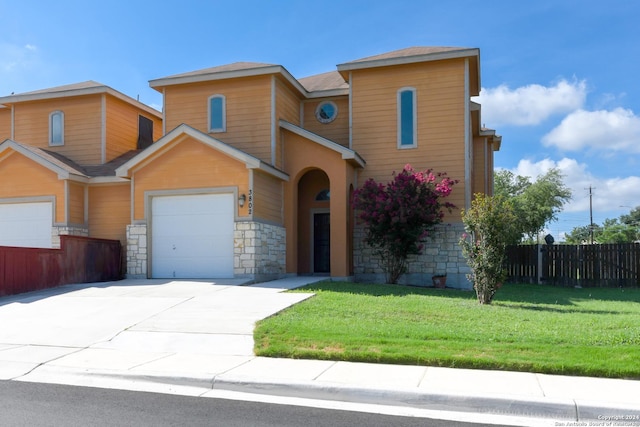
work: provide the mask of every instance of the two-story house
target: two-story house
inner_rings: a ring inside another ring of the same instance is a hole
[[[150,86],[164,95],[162,114],[116,91],[93,82],[9,96],[0,97],[0,179],[0,244],[57,246],[55,236],[66,233],[121,240],[127,249],[126,269],[129,277],[186,278],[244,278],[262,280],[290,274],[326,274],[334,278],[383,279],[373,252],[362,243],[363,228],[354,222],[351,193],[369,177],[385,183],[408,163],[417,169],[433,168],[459,180],[449,200],[461,208],[468,207],[474,192],[492,193],[493,153],[502,143],[494,131],[480,128],[480,106],[470,99],[480,91],[479,49],[418,47],[406,49],[338,65],[336,71],[297,80],[280,64],[237,63],[151,80]],[[445,222],[422,256],[412,262],[407,281],[423,282],[434,273],[447,272],[453,286],[465,286],[467,268],[456,242],[463,231],[458,210],[445,217]]]

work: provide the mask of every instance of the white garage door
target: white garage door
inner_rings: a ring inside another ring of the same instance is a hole
[[[233,278],[233,254],[234,214],[232,194],[213,194],[211,195],[188,195],[153,197],[152,202],[152,249],[152,278]]]
[[[51,202],[38,202],[36,203],[28,203],[0,204],[0,246],[36,247],[41,248],[52,248],[52,216],[53,214]]]

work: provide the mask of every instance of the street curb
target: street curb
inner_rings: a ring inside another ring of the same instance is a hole
[[[518,397],[496,394],[489,394],[484,396],[469,394],[441,393],[417,389],[370,387],[357,386],[339,383],[310,381],[282,381],[226,374],[194,375],[189,374],[171,375],[149,371],[136,372],[99,369],[42,366],[35,370],[41,372],[36,381],[99,387],[101,379],[108,383],[135,389],[154,392],[175,392],[179,389],[189,390],[190,395],[200,395],[212,390],[220,390],[281,397],[380,405],[429,410],[541,419],[560,421],[589,421],[622,420],[616,417],[640,417],[640,404],[636,407],[608,405],[602,403],[566,398],[536,397]],[[27,374],[21,381],[33,381]],[[82,379],[90,381],[76,381]]]
[[[478,396],[459,394],[449,394],[415,390],[366,387],[361,387],[335,383],[265,381],[248,378],[219,378],[214,378],[213,389],[249,393],[301,398],[404,407],[431,410],[475,413],[532,418],[540,418],[556,420],[578,420],[578,410],[575,402],[571,399],[533,398],[519,399],[509,396]]]

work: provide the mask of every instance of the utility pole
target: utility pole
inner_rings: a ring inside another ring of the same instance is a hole
[[[594,229],[593,218],[592,197],[592,188],[591,186],[587,189],[589,190],[590,206],[590,227],[589,225],[590,233],[590,243],[593,244],[594,242]]]

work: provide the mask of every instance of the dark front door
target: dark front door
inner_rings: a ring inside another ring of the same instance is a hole
[[[314,220],[313,229],[313,263],[314,273],[330,273],[330,213],[315,213],[313,216]]]

